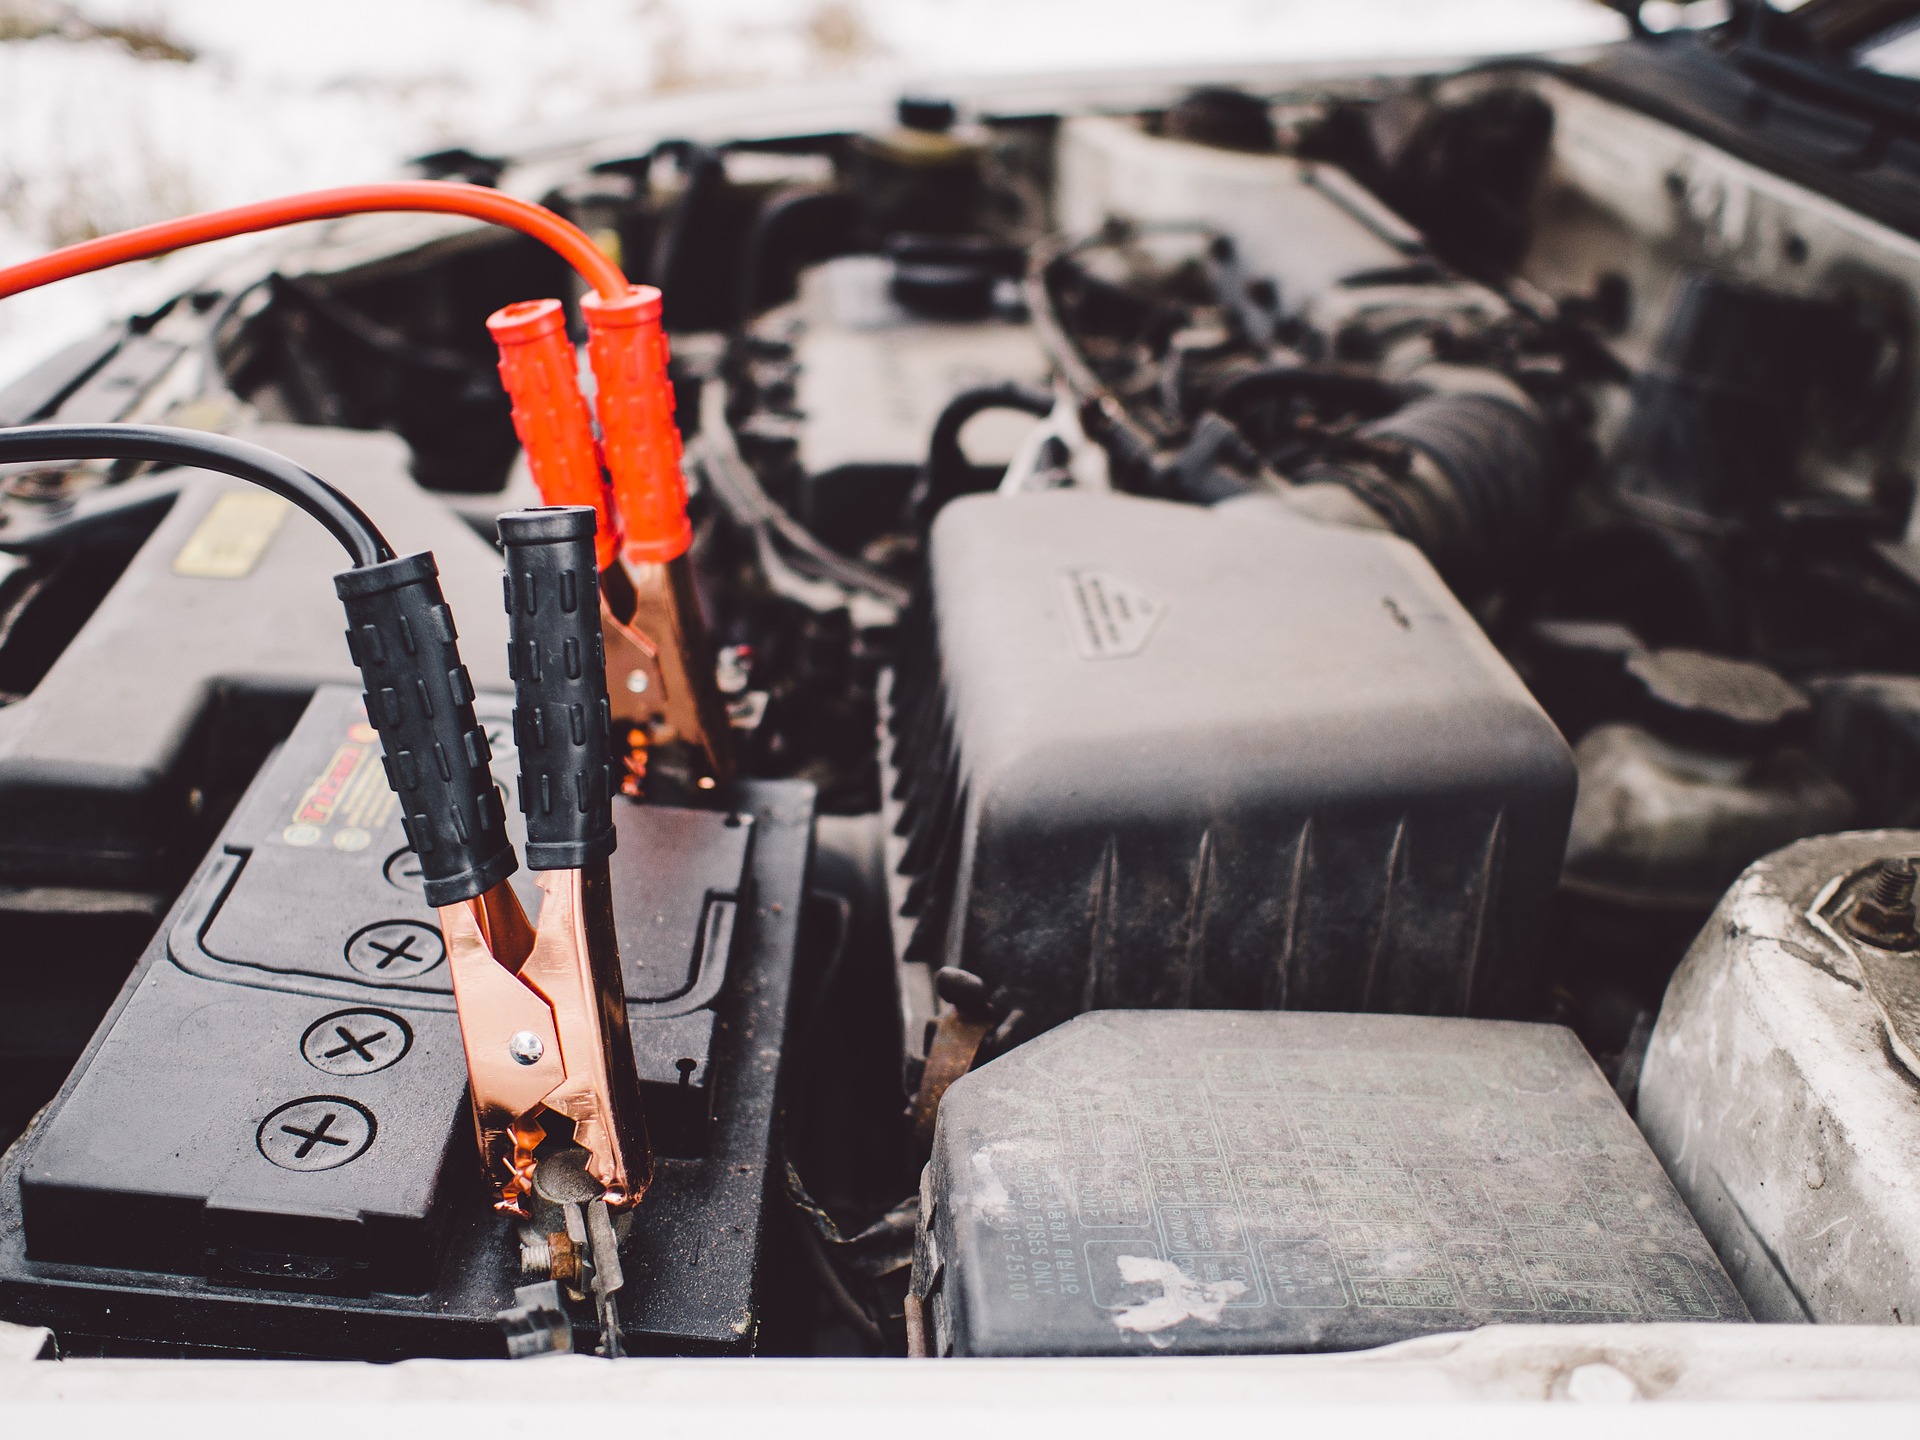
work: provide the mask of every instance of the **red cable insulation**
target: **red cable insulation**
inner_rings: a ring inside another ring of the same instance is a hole
[[[75,244],[0,270],[0,298],[117,264],[156,256],[187,246],[291,224],[372,212],[428,212],[466,215],[520,231],[554,249],[604,298],[617,301],[632,288],[623,273],[579,228],[544,207],[483,186],[459,182],[419,181],[374,183],[314,191],[153,224]]]

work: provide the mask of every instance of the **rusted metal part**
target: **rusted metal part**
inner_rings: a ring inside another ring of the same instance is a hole
[[[990,994],[979,977],[953,966],[939,970],[935,980],[936,994],[947,1004],[936,1020],[920,1082],[911,1109],[915,1145],[921,1157],[931,1152],[939,1105],[947,1089],[974,1066],[987,1039],[1010,1022],[1004,1007]]]
[[[910,1293],[905,1297],[904,1314],[907,1337],[907,1353],[909,1358],[929,1358],[928,1340],[923,1301],[920,1296]]]
[[[1920,949],[1920,929],[1916,928],[1915,893],[1917,876],[1913,860],[1903,856],[1883,860],[1851,887],[1852,897],[1843,922],[1851,935],[1880,950],[1901,952]]]
[[[583,1268],[580,1252],[570,1236],[563,1231],[554,1231],[544,1235],[531,1237],[523,1241],[523,1271],[533,1278],[554,1280],[575,1288],[582,1282]]]
[[[1756,1315],[1763,1321],[1893,1325],[1909,1322],[1920,1287],[1920,1217],[1910,1199],[1911,1156],[1920,1151],[1920,1109],[1913,1101],[1920,1032],[1913,1023],[1920,955],[1882,950],[1857,938],[1845,921],[1863,886],[1872,886],[1883,858],[1920,854],[1920,831],[1886,829],[1801,840],[1751,867],[1722,901],[1670,983],[1638,1086],[1637,1119]]]
[[[1891,1049],[1908,1071],[1920,1079],[1920,958],[1912,954],[1883,951],[1869,945],[1862,945],[1858,957],[1867,993],[1878,1011],[1885,1027]]]
[[[947,1007],[939,1017],[912,1107],[914,1141],[918,1152],[923,1155],[930,1151],[940,1102],[948,1088],[971,1069],[987,1036],[996,1026],[990,1017],[968,1019],[953,1007]]]
[[[1879,1015],[1892,1053],[1907,1070],[1920,1079],[1920,953],[1920,933],[1916,933],[1915,910],[1916,866],[1908,856],[1888,857],[1846,879],[1825,907],[1825,915],[1850,940],[1864,990]]]

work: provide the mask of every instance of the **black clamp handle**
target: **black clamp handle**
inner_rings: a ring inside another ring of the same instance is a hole
[[[335,587],[347,613],[349,651],[363,678],[368,718],[380,734],[388,781],[401,800],[405,833],[421,864],[427,902],[437,907],[472,899],[512,874],[518,866],[506,828],[504,808],[489,768],[490,748],[473,710],[474,688],[459,656],[452,612],[444,602],[432,554],[420,553],[336,574]]]
[[[617,846],[611,804],[615,778],[594,543],[596,516],[591,506],[528,509],[500,516],[498,529],[506,560],[505,600],[509,619],[509,672],[516,685],[515,735],[520,757],[520,804],[528,825],[527,864],[533,870],[580,868],[609,856]]]

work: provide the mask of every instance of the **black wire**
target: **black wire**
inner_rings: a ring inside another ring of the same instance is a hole
[[[934,426],[927,456],[908,501],[909,516],[916,528],[924,528],[943,505],[970,489],[970,463],[960,443],[960,433],[974,416],[994,410],[1014,410],[1044,419],[1055,406],[1053,394],[1015,382],[1004,382],[965,389],[949,401]]]
[[[395,364],[463,377],[493,374],[493,360],[443,347],[415,343],[401,331],[366,316],[323,287],[297,277],[277,275],[268,278],[276,290],[296,299],[337,329]]]
[[[206,322],[202,332],[201,343],[205,348],[209,372],[218,382],[223,389],[231,389],[227,382],[224,353],[220,336],[223,329],[237,314],[243,304],[259,290],[272,286],[277,278],[275,274],[269,273],[253,280],[224,296]]]
[[[1055,266],[1075,249],[1057,237],[1037,244],[1031,249],[1024,293],[1032,327],[1050,363],[1078,401],[1085,403],[1110,398],[1110,391],[1091,369],[1069,336],[1052,293],[1051,279]]]
[[[758,209],[743,246],[735,313],[732,322],[732,334],[736,337],[744,331],[760,308],[760,297],[769,287],[768,263],[774,238],[779,231],[812,210],[824,211],[831,220],[834,208],[847,211],[845,229],[851,229],[853,202],[843,191],[812,185],[792,187],[775,192]]]
[[[126,460],[192,466],[247,480],[293,503],[315,519],[347,550],[357,569],[394,559],[394,552],[370,519],[350,500],[326,482],[278,454],[256,445],[207,432],[159,426],[126,424],[48,425],[0,429],[0,464],[90,460]]]
[[[1251,398],[1270,399],[1299,395],[1339,407],[1350,407],[1372,416],[1390,413],[1410,398],[1407,389],[1369,374],[1289,365],[1269,365],[1228,375],[1213,387],[1205,402],[1205,409],[1227,415]]]
[[[649,277],[666,297],[663,327],[673,332],[683,328],[674,312],[675,296],[697,288],[691,280],[683,284],[682,270],[693,257],[695,222],[716,201],[725,185],[724,161],[717,150],[693,141],[665,141],[655,148],[655,154],[678,152],[684,183],[667,224],[659,232],[650,258]]]

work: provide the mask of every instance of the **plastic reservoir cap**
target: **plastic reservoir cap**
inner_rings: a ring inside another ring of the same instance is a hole
[[[596,559],[603,570],[615,560],[618,543],[617,524],[610,507],[587,405],[579,387],[575,352],[566,331],[564,310],[558,300],[544,299],[510,304],[489,317],[487,324],[499,350],[499,373],[511,402],[513,422],[537,487],[546,505],[590,505],[596,512]]]
[[[636,286],[617,300],[591,295],[581,301],[589,332],[589,356],[596,379],[603,452],[623,530],[625,557],[635,563],[665,563],[678,557],[690,547],[692,534],[681,467],[681,440],[673,419],[674,399],[667,371],[668,343],[661,325],[661,292],[652,286]]]
[[[938,96],[920,93],[909,93],[899,97],[896,107],[896,116],[901,127],[925,132],[940,133],[952,129],[957,119],[957,108],[951,100]]]
[[[1650,727],[1678,741],[1719,742],[1762,741],[1777,737],[1784,728],[1807,719],[1812,707],[1807,696],[1775,671],[1759,663],[1678,648],[1644,651],[1627,657],[1626,673],[1643,688],[1648,705]]]

